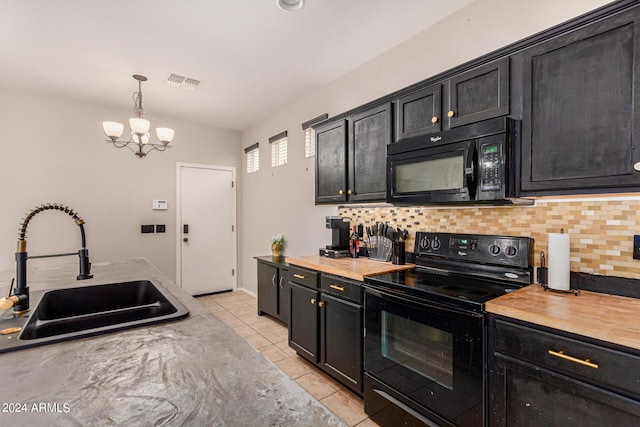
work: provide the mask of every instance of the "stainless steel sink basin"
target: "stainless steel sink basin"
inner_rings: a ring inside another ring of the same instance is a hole
[[[23,320],[24,325],[21,334],[8,346],[0,344],[0,352],[13,350],[20,348],[100,334],[128,328],[181,319],[188,315],[188,309],[160,285],[148,280],[136,281],[44,291],[34,309]],[[31,301],[35,302],[35,297],[33,292]]]

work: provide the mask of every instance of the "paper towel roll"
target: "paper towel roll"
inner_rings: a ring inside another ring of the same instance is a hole
[[[549,233],[548,258],[548,287],[552,289],[561,290],[570,290],[570,249],[569,234],[553,233]]]

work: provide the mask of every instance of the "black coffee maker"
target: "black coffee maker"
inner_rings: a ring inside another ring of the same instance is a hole
[[[350,226],[350,221],[340,216],[327,216],[325,219],[325,227],[332,230],[332,243],[325,248],[321,248],[319,252],[321,256],[333,258],[347,257],[350,256],[349,248]]]

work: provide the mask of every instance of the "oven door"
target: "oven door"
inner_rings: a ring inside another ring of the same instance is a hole
[[[475,140],[469,140],[391,155],[387,156],[387,202],[398,204],[435,203],[469,201],[475,200],[477,183],[477,157]]]
[[[422,302],[367,287],[365,294],[365,325],[364,358],[365,372],[380,383],[392,391],[395,396],[391,400],[404,402],[403,406],[435,420],[443,419],[460,426],[474,426],[483,425],[484,415],[484,316],[480,313],[474,313],[433,303]],[[365,390],[365,406],[367,401]]]

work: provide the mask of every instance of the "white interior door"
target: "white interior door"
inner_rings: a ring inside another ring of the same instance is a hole
[[[192,295],[198,295],[235,289],[236,251],[235,214],[235,168],[229,168],[201,165],[182,164],[178,163],[178,213],[177,217],[178,255],[177,277],[179,286]]]

